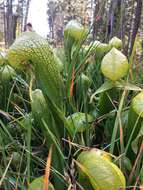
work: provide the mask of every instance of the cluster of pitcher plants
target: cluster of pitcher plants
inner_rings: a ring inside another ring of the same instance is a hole
[[[77,190],[96,190],[143,189],[143,91],[142,87],[143,77],[138,81],[137,68],[141,63],[135,64],[136,40],[131,56],[127,57],[123,52],[123,43],[119,38],[113,37],[109,42],[103,43],[99,41],[94,41],[89,44],[88,39],[90,32],[76,21],[72,20],[67,25],[64,31],[64,47],[51,48],[47,41],[34,32],[24,32],[21,36],[20,35],[6,52],[1,52],[0,57],[0,163],[0,189],[9,190],[13,189],[18,190]]]

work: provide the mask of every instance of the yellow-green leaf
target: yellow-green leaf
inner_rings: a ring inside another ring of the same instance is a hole
[[[109,45],[112,47],[114,47],[118,49],[121,49],[123,45],[122,40],[121,40],[115,36],[116,37],[114,37],[109,41]]]
[[[91,115],[79,112],[77,112],[67,117],[67,122],[69,123],[70,131],[72,131],[73,135],[77,132],[83,132],[88,129],[92,126],[93,117]]]
[[[40,177],[39,177],[32,181],[33,182],[29,185],[28,190],[43,190],[44,181],[44,177],[42,176]],[[54,188],[52,184],[50,182],[49,185],[48,189],[50,190],[54,190]]]
[[[88,30],[75,20],[70,20],[72,21],[69,21],[65,28],[64,33],[65,37],[67,37],[68,39],[69,36],[75,39],[75,40],[79,40],[84,39],[88,32]]]
[[[80,170],[79,171],[79,175],[81,175],[81,174],[87,177],[91,184],[93,188],[93,189],[98,190],[96,189],[103,190],[118,190],[120,189],[125,190],[126,182],[125,183],[125,178],[123,174],[119,168],[113,163],[111,161],[106,155],[106,154],[109,154],[103,151],[99,155],[99,151],[96,149],[90,149],[92,150],[84,151],[79,155],[79,156],[77,160],[77,164]]]
[[[134,110],[136,113],[137,114],[141,117],[143,117],[143,92],[140,93],[136,96],[133,98],[132,102],[132,106]]]
[[[120,79],[126,75],[129,68],[129,66],[127,58],[124,54],[115,48],[112,48],[104,57],[101,64],[101,70],[105,77],[109,78],[110,80],[115,81]]]

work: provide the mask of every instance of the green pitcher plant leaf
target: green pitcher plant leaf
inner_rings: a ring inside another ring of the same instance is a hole
[[[109,90],[113,88],[114,87],[125,90],[132,91],[142,91],[143,89],[135,85],[123,80],[115,81],[114,82],[109,80],[108,80],[104,82],[99,89],[96,90],[95,93],[93,93],[90,99],[90,102],[92,102],[96,95],[97,95],[104,92]]]
[[[132,91],[141,91],[143,90],[139,87],[135,85],[123,80],[120,80],[115,82],[115,87],[127,90]]]
[[[42,177],[37,177],[36,179],[31,182],[28,188],[28,190],[43,190],[44,180],[44,176],[40,176]],[[52,184],[50,182],[49,185],[48,190],[54,190],[54,188]]]
[[[78,41],[82,39],[84,39],[88,32],[87,28],[86,28],[80,24],[80,23],[75,20],[70,20],[72,21],[69,21],[65,28],[64,33],[64,37],[67,38],[70,36],[71,37]]]
[[[100,88],[96,90],[94,94],[93,93],[90,99],[90,103],[92,103],[94,98],[95,98],[96,95],[104,92],[113,88],[115,84],[111,81],[110,80],[106,80],[108,81],[104,81],[106,82],[102,84]]]
[[[132,148],[135,154],[137,154],[138,151],[141,144],[143,140],[143,125],[142,123],[141,128],[136,138],[135,137],[135,141],[134,139],[132,143]]]
[[[122,40],[121,40],[115,36],[116,37],[114,37],[109,41],[109,45],[112,47],[115,47],[117,49],[121,49],[123,45]]]
[[[113,163],[109,157],[108,153],[92,148],[94,149],[86,150],[88,151],[83,151],[79,156],[76,162],[79,169],[79,182],[83,180],[81,179],[86,176],[91,184],[93,188],[93,189],[97,190],[118,190],[120,189],[125,190],[126,183],[125,178],[123,174],[119,168]]]
[[[71,130],[73,135],[78,132],[81,133],[92,127],[93,117],[91,115],[79,112],[77,112],[67,117],[67,121],[69,124],[70,130],[70,132]]]
[[[59,68],[54,58],[54,54],[52,48],[51,48],[46,40],[34,32],[25,32],[20,36],[19,36],[11,46],[8,51],[7,56],[9,63],[15,68],[23,70],[25,68],[28,72],[31,67],[32,67],[34,71],[37,80],[40,87],[43,92],[44,96],[47,96],[51,101],[55,102],[58,107],[62,108],[63,100],[62,102],[63,96],[62,91],[63,87],[62,78],[61,80],[60,72]]]
[[[120,79],[126,75],[128,71],[129,67],[128,61],[126,56],[120,51],[115,48],[112,48],[104,57],[101,64],[101,70],[104,76],[113,81],[116,81]]]
[[[139,116],[143,118],[143,92],[140,93],[136,96],[133,98],[132,102],[132,106],[134,110],[136,113],[136,114],[141,115]]]
[[[2,67],[1,65],[0,72],[0,81],[5,82],[9,82],[12,78],[16,76],[16,72],[15,71],[11,66],[7,65],[3,65]]]
[[[129,111],[128,118],[128,122],[126,128],[126,134],[125,139],[127,144],[126,147],[125,151],[129,157],[130,155],[131,157],[131,159],[135,159],[136,155],[134,154],[136,153],[138,148],[137,145],[139,143],[140,139],[140,134],[142,140],[142,127],[143,109],[143,92],[140,92],[132,99]]]

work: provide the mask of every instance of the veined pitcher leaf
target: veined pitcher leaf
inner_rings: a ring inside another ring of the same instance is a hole
[[[54,53],[54,58],[58,68],[60,72],[62,72],[64,68],[64,66],[62,62],[58,56]]]
[[[43,95],[48,98],[53,102],[61,109],[63,108],[63,84],[58,65],[55,60],[53,51],[52,49],[46,40],[34,32],[24,32],[23,34],[19,36],[11,46],[8,51],[7,54],[7,58],[8,60],[10,65],[11,65],[15,68],[20,69],[18,70],[28,69],[27,71],[29,71],[29,67],[33,69],[36,79],[38,82],[38,84],[43,92]]]
[[[126,183],[125,178],[123,174],[119,168],[113,163],[112,163],[110,159],[106,158],[106,152],[102,151],[102,155],[101,153],[100,155],[97,149],[90,149],[92,150],[84,151],[79,155],[79,156],[77,160],[77,164],[79,168],[79,171],[80,181],[84,175],[85,178],[85,175],[88,179],[93,188],[93,189],[97,190],[118,190],[120,189],[125,190]]]
[[[129,67],[128,61],[126,56],[121,52],[115,48],[112,48],[104,57],[101,64],[101,70],[104,76],[108,78],[113,81],[116,81],[120,79],[126,75],[128,71]]]

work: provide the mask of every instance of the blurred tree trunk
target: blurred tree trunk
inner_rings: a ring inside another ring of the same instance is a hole
[[[96,20],[97,17],[96,17],[98,13],[100,6],[99,5],[99,1],[95,0],[94,0],[95,8],[94,7],[93,21],[93,31],[92,36],[93,34],[93,40],[95,40],[95,35],[96,37],[98,27],[97,26],[96,22],[97,18]]]
[[[24,21],[24,28],[27,23],[28,17],[28,15],[30,5],[30,1],[32,0],[27,0],[26,5],[26,9]]]
[[[18,4],[19,10],[18,10],[20,17],[19,22],[20,28],[19,29],[20,31],[18,32],[23,32],[25,30],[23,18],[24,18],[24,12],[23,14],[25,0],[18,0]]]
[[[124,15],[124,1],[122,0],[112,0],[111,3],[109,11],[109,17],[108,32],[108,39],[112,39],[111,38],[116,35],[117,36],[120,38],[123,38],[123,24],[124,26],[123,22],[125,21],[123,21]]]
[[[109,17],[108,32],[108,39],[112,38],[113,34],[114,23],[114,19],[115,9],[117,5],[117,0],[112,0],[111,3],[109,11]]]
[[[6,2],[4,14],[4,21],[5,39],[5,43],[6,47],[9,47],[13,42],[16,37],[16,34],[17,32],[23,32],[24,26],[27,22],[29,8],[30,2],[30,0],[18,0],[18,1],[16,4],[14,0],[6,0]],[[19,27],[19,31],[18,30],[18,25]]]
[[[13,17],[12,4],[12,0],[7,0],[6,5],[6,12],[5,17],[6,15],[5,23],[6,25],[5,30],[6,28],[5,35],[6,35],[5,38],[6,46],[8,46],[12,44],[13,40]]]
[[[106,10],[105,12],[106,6],[106,0],[94,0],[94,5],[95,9],[94,7],[93,18],[93,33],[92,31],[93,40],[95,40],[95,36],[97,40],[97,36],[99,41],[101,39],[103,42],[105,39],[106,27],[104,26],[105,14]],[[103,35],[102,36],[102,31],[105,34]]]
[[[122,40],[123,41],[124,41],[125,33],[125,23],[126,25],[125,18],[125,0],[121,0],[121,6],[120,4],[121,8],[120,15],[121,13],[120,21],[120,25],[119,36]]]
[[[127,40],[127,44],[124,44],[124,51],[125,55],[128,55],[129,51],[129,49],[131,38],[132,31],[133,27],[134,19],[135,5],[135,1],[133,0],[129,0],[125,2],[126,4],[126,15],[125,24],[124,28],[125,34],[128,38]]]
[[[54,24],[56,13],[57,7],[57,3],[51,0],[52,1],[49,1],[47,5],[48,9],[47,11],[48,17],[48,22],[50,30],[50,36],[53,40],[55,35],[54,34]]]
[[[4,18],[5,16],[4,21],[5,39],[5,43],[6,47],[9,47],[13,42],[16,37],[17,22],[18,18],[18,14],[16,13],[17,12],[13,13],[13,0],[7,0],[6,3],[6,5],[4,13]]]
[[[143,4],[142,0],[137,0],[137,4],[136,9],[134,23],[133,30],[131,39],[130,54],[131,55],[133,48],[136,36],[138,32],[138,29],[140,25],[141,16],[142,12],[142,2]]]
[[[13,15],[13,39],[12,40],[16,39],[16,35],[17,25],[18,15]]]

